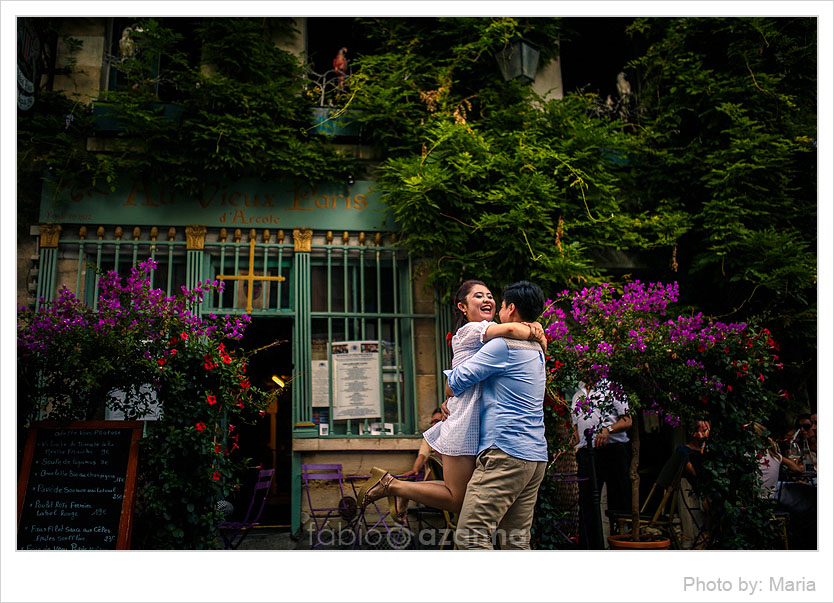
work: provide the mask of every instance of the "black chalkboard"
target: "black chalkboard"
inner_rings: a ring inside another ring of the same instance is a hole
[[[72,422],[66,425],[45,422],[35,424],[28,435],[18,486],[18,549],[74,550],[127,549],[130,544],[139,442],[143,425],[136,421]]]

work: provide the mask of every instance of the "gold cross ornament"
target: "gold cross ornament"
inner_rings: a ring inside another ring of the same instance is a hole
[[[250,236],[249,245],[250,250],[249,255],[249,274],[237,276],[218,275],[216,279],[223,280],[242,280],[248,282],[247,302],[246,313],[251,314],[253,310],[253,293],[255,281],[270,281],[281,282],[286,280],[282,275],[274,276],[256,276],[253,271],[255,255],[255,238]]]

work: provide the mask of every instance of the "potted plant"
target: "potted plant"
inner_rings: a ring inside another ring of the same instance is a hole
[[[709,497],[714,516],[712,536],[717,546],[725,548],[767,548],[770,536],[768,505],[759,495],[757,451],[761,446],[748,426],[755,421],[762,422],[777,405],[780,396],[766,387],[769,374],[781,368],[777,344],[766,330],[742,323],[725,324],[700,315],[669,317],[666,313],[678,297],[678,284],[645,284],[635,281],[618,290],[609,283],[575,292],[565,291],[549,302],[542,318],[549,341],[547,400],[552,407],[562,406],[569,411],[561,421],[570,423],[570,398],[579,383],[607,381],[611,386],[601,398],[585,401],[602,407],[611,404],[614,396],[627,397],[630,414],[638,420],[644,412],[655,415],[672,428],[683,422],[707,418],[712,420],[711,448],[722,451],[705,461],[701,496]],[[632,430],[632,459],[630,473],[632,485],[632,543],[645,539],[639,528],[639,427]],[[550,413],[551,422],[559,415]]]
[[[360,132],[360,124],[351,117],[349,107],[356,93],[355,84],[359,79],[350,74],[346,60],[342,67],[329,70],[322,74],[309,70],[308,77],[313,83],[312,87],[307,89],[307,97],[317,103],[310,108],[313,132],[327,136],[358,136]]]

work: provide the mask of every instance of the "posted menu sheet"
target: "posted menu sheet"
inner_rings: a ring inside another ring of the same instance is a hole
[[[369,341],[344,341],[331,343],[331,356],[333,364],[333,420],[376,418],[381,416],[380,397],[380,358],[378,340]]]

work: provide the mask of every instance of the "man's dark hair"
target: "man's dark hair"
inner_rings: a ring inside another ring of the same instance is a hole
[[[529,322],[536,321],[543,311],[545,302],[544,294],[537,284],[527,281],[520,281],[504,287],[502,297],[506,305],[515,304],[516,309],[523,320]]]
[[[442,414],[442,411],[440,407],[436,407],[432,412],[431,415],[438,414]]]

